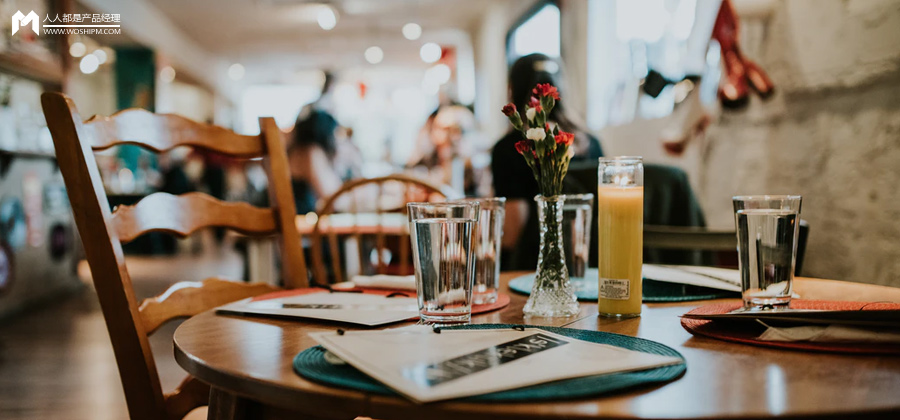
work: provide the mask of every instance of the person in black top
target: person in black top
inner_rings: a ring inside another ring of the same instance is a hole
[[[539,245],[539,236],[534,197],[539,194],[538,185],[524,159],[515,149],[514,144],[522,139],[520,133],[511,129],[508,133],[496,143],[492,151],[491,166],[495,196],[507,198],[506,215],[504,226],[502,265],[503,270],[535,268]],[[565,111],[565,87],[560,77],[560,65],[548,56],[541,54],[531,54],[518,59],[510,69],[509,82],[511,101],[519,110],[524,111],[535,86],[540,83],[549,83],[557,87],[562,98],[552,110],[549,119],[559,125],[560,129],[575,134],[573,162],[598,159],[603,156],[600,143],[597,138],[589,134]]]
[[[317,200],[329,196],[338,190],[342,183],[341,176],[335,168],[334,162],[337,151],[336,133],[339,127],[335,119],[329,113],[319,110],[312,110],[303,119],[298,119],[293,131],[294,138],[288,148],[288,159],[291,172],[293,190],[297,214],[303,214],[316,211]]]

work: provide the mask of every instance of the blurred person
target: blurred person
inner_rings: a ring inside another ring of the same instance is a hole
[[[539,189],[531,170],[513,145],[522,139],[519,132],[511,130],[496,143],[491,153],[491,169],[493,177],[494,195],[507,198],[503,243],[503,248],[510,250],[504,253],[504,269],[533,268],[539,247],[539,237],[537,223],[528,223],[536,211],[534,197],[539,194]],[[509,75],[509,89],[510,101],[520,110],[524,110],[532,95],[533,88],[540,83],[549,83],[557,87],[564,100],[557,102],[548,119],[559,125],[560,129],[575,134],[573,162],[597,159],[603,156],[599,140],[584,129],[567,110],[565,103],[566,85],[561,76],[561,65],[546,55],[535,53],[520,58],[512,65]],[[517,258],[515,249],[528,254]]]
[[[440,107],[430,115],[423,128],[406,167],[415,169],[422,168],[428,172],[427,178],[432,182],[450,186],[459,191],[471,196],[476,194],[477,183],[472,161],[475,151],[477,134],[474,116],[469,109],[460,105],[449,105]]]
[[[337,79],[334,73],[330,71],[323,71],[323,82],[319,97],[314,101],[304,106],[299,113],[297,120],[298,122],[310,116],[315,111],[323,112],[333,117],[335,113],[334,88],[335,88]]]
[[[328,113],[322,110],[313,109],[304,117],[302,112],[294,128],[292,141],[287,150],[297,214],[304,214],[316,211],[316,202],[335,193],[345,181],[350,179],[356,171],[351,160],[338,157],[339,143],[338,136],[343,133],[335,119]]]
[[[162,185],[162,178],[160,172],[152,166],[150,159],[146,156],[140,156],[138,162],[137,168],[134,175],[135,181],[135,190],[139,192],[150,192],[155,191]]]

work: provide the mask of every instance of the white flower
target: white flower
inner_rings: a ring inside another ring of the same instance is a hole
[[[536,114],[536,109],[534,108],[528,108],[526,111],[526,116],[528,121],[531,122],[535,118]]]
[[[526,138],[531,140],[538,141],[545,140],[546,134],[543,128],[532,128],[527,130],[526,134]]]
[[[574,147],[570,147],[568,151],[567,150],[567,155],[569,159],[572,159],[574,157],[575,153]]]

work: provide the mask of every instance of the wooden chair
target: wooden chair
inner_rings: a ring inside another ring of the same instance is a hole
[[[358,258],[360,270],[371,260],[365,251],[373,251],[376,257],[371,269],[374,273],[361,274],[412,274],[410,262],[410,245],[406,203],[414,201],[441,201],[462,196],[447,186],[438,186],[403,174],[395,174],[390,176],[350,181],[342,186],[336,193],[324,200],[311,233],[312,273],[316,284],[323,285],[351,280],[342,263],[341,244],[357,249],[355,253],[343,253],[344,258]],[[397,250],[398,258],[389,257],[386,250]],[[341,204],[347,211],[336,211],[336,204]],[[328,249],[326,256],[323,237],[327,237]],[[328,264],[332,268],[329,274]]]
[[[83,122],[72,100],[60,93],[43,93],[43,108],[54,142],[58,164],[62,173],[112,343],[131,420],[178,420],[196,407],[206,405],[209,400],[209,386],[189,377],[172,393],[164,395],[147,336],[168,320],[190,316],[232,301],[277,290],[274,286],[208,279],[201,283],[178,283],[158,297],[137,303],[122,252],[122,244],[149,232],[165,232],[183,237],[205,227],[225,227],[250,235],[279,235],[283,256],[283,283],[290,287],[306,287],[307,271],[299,237],[293,223],[295,210],[285,152],[280,133],[272,118],[260,118],[261,135],[244,137],[224,128],[195,122],[176,115],[160,115],[137,109],[124,110],[109,117],[95,117]],[[192,146],[240,158],[263,158],[268,171],[271,208],[258,208],[245,203],[226,203],[199,192],[178,196],[162,193],[149,195],[134,206],[122,206],[111,212],[93,152],[122,144],[134,144],[158,153],[180,146]]]

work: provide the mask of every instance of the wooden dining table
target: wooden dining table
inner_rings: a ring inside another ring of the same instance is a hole
[[[681,327],[679,316],[696,307],[722,301],[699,301],[643,305],[641,317],[621,320],[598,317],[597,303],[582,302],[579,315],[567,318],[527,318],[521,313],[527,297],[512,292],[506,287],[510,279],[525,273],[504,273],[501,278],[501,291],[511,295],[511,305],[501,310],[474,316],[471,323],[507,323],[565,327],[623,334],[657,341],[678,350],[686,359],[687,373],[672,382],[622,391],[593,398],[548,402],[483,403],[462,401],[417,404],[401,397],[380,395],[321,385],[304,379],[293,370],[292,360],[299,352],[316,345],[309,333],[353,327],[310,320],[287,320],[220,315],[210,311],[190,318],[176,329],[174,340],[176,362],[190,374],[211,385],[209,419],[352,419],[358,415],[382,419],[633,419],[698,418],[760,419],[779,418],[900,418],[900,355],[855,355],[798,351],[750,346],[691,335]],[[900,288],[809,278],[796,278],[794,291],[805,299],[900,302]]]

